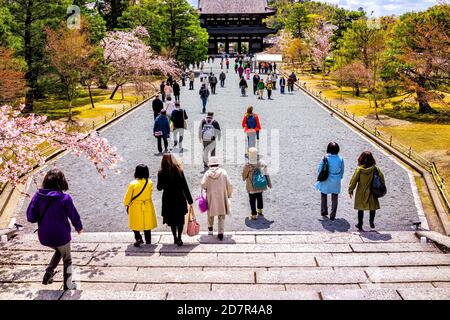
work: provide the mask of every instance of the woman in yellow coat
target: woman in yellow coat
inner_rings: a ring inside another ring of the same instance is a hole
[[[124,199],[124,205],[127,209],[129,218],[129,228],[134,231],[136,242],[134,246],[139,248],[143,241],[141,231],[144,231],[144,233],[146,244],[151,244],[151,230],[157,228],[157,219],[152,198],[153,184],[149,177],[149,170],[147,166],[143,165],[139,165],[136,169],[135,174],[135,180],[130,183],[129,187]]]

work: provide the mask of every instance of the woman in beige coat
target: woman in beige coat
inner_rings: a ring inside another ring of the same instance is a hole
[[[211,157],[209,163],[210,168],[205,174],[202,180],[201,184],[206,193],[208,204],[208,229],[212,235],[214,222],[214,217],[218,217],[218,236],[219,240],[223,240],[224,232],[224,224],[226,215],[230,215],[230,207],[229,200],[232,195],[232,186],[230,182],[226,171],[222,168],[220,168],[220,164],[217,157]]]

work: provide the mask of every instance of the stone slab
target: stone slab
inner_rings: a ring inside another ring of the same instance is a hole
[[[381,282],[399,282],[421,282],[450,281],[450,267],[411,267],[391,268],[367,268],[366,271],[371,281],[376,283]]]
[[[370,242],[385,243],[418,243],[419,241],[416,236],[414,231],[409,232],[405,231],[388,231],[382,232],[373,231],[369,232],[363,232],[359,233],[363,242],[367,242],[372,243]]]
[[[268,291],[260,290],[256,291],[252,290],[223,290],[217,291],[208,291],[188,293],[184,292],[171,292],[166,299],[171,300],[220,300],[234,301],[245,300],[261,300],[265,301],[270,300],[319,300],[319,296],[317,292],[307,291]]]
[[[53,255],[53,252],[43,252],[21,251],[3,250],[5,251],[0,251],[0,265],[47,265],[50,261]],[[92,254],[83,252],[72,252],[73,264],[81,266],[85,265],[91,260]]]
[[[277,271],[273,270],[269,271],[256,271],[256,283],[261,284],[273,283],[280,284],[355,284],[369,282],[364,272],[360,270],[350,271],[352,270],[323,270],[320,268],[314,268],[310,270],[307,269],[303,270],[281,270]]]
[[[314,291],[319,292],[329,290],[341,290],[356,289],[360,289],[360,285],[356,284],[286,284],[285,286],[287,291]]]
[[[432,285],[437,288],[450,288],[450,282],[433,282]]]
[[[99,290],[93,291],[88,290],[88,291],[66,291],[60,300],[166,300],[166,293],[162,292],[158,292],[144,291],[140,292],[134,291],[115,291],[105,290],[103,291]]]
[[[135,288],[135,291],[156,291],[168,293],[171,292],[181,292],[183,291],[187,292],[204,291],[211,291],[211,284],[186,284],[188,283],[180,284],[167,283],[161,284],[142,284],[138,283]]]
[[[51,248],[43,246],[37,241],[31,241],[13,240],[8,242],[2,246],[0,246],[0,254],[2,250],[29,251],[44,252],[48,251],[49,253],[55,251]],[[91,252],[95,251],[98,246],[98,243],[72,243],[71,248],[72,252]]]
[[[404,288],[409,289],[430,289],[434,288],[431,282],[413,282],[409,283],[368,283],[360,284],[361,289],[400,289]]]
[[[51,290],[44,290],[17,289],[13,290],[4,291],[0,292],[0,300],[59,300],[62,295],[63,295],[63,291]]]
[[[325,232],[321,233],[315,233],[300,235],[256,235],[256,242],[262,244],[271,244],[275,243],[277,244],[281,243],[288,244],[322,244],[327,243],[338,244],[359,243],[363,242],[359,234],[353,233],[328,233]]]
[[[450,288],[435,288],[433,289],[399,289],[398,291],[401,296],[404,300],[450,300]]]
[[[183,237],[183,242],[187,244],[219,244],[217,245],[224,244],[255,244],[255,235],[241,235],[225,234],[222,241],[218,239],[216,235],[211,236],[204,234],[205,235],[200,235],[193,237]],[[173,235],[162,235],[160,241],[157,243],[162,244],[173,244]]]
[[[401,298],[395,290],[391,289],[356,289],[354,290],[338,290],[322,291],[321,293],[323,300],[401,300]]]
[[[436,252],[440,252],[435,246],[430,244],[412,243],[382,243],[376,242],[378,243],[372,242],[374,243],[368,243],[358,244],[354,243],[350,244],[350,245],[354,252]]]
[[[214,291],[242,291],[240,290],[247,291],[255,291],[253,292],[260,291],[286,291],[285,285],[271,284],[212,284],[212,286],[211,290]]]

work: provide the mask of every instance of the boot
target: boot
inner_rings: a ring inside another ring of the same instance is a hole
[[[47,271],[44,275],[42,283],[44,285],[48,285],[53,283],[54,279],[53,279],[56,273],[57,272],[52,272],[52,273]]]
[[[264,209],[259,209],[257,210],[258,216],[263,217],[264,217],[263,210]]]

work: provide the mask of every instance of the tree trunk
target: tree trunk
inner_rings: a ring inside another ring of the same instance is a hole
[[[88,88],[90,99],[91,104],[93,109],[95,109],[95,105],[93,100],[91,88],[91,86],[89,83]]]
[[[379,120],[378,107],[378,103],[376,98],[374,96],[374,102],[375,110],[376,120],[378,120],[379,122],[380,118]]]
[[[116,86],[112,93],[110,97],[111,100],[113,100],[115,95],[118,90],[120,86],[121,85],[116,85]]]
[[[356,97],[360,97],[360,90],[359,85],[356,85],[355,89],[355,93]]]
[[[26,8],[26,12],[24,29],[24,58],[27,65],[28,69],[25,75],[26,82],[29,89],[26,94],[25,111],[29,112],[33,111],[34,99],[34,92],[36,85],[35,73],[33,67],[33,57],[32,40],[31,27],[33,19],[32,12],[33,1],[27,1]]]
[[[434,113],[436,112],[430,105],[428,101],[425,93],[421,91],[416,91],[417,96],[419,105],[419,113]]]
[[[124,99],[124,91],[123,86],[122,84],[121,88],[122,102]]]
[[[71,122],[72,120],[72,102],[73,101],[69,100],[69,112],[68,121]]]

